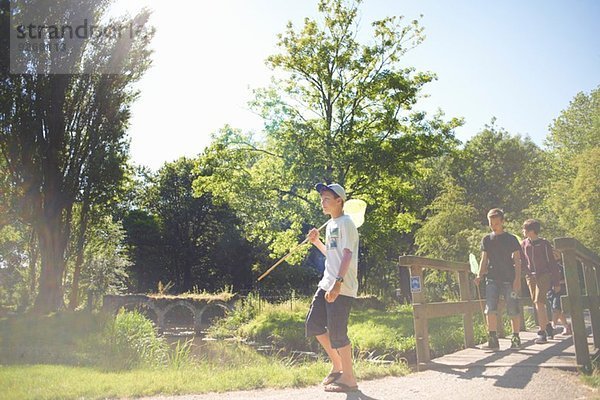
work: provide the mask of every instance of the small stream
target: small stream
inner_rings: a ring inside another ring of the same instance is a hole
[[[298,351],[284,351],[273,346],[251,342],[244,342],[234,339],[216,339],[208,338],[203,332],[199,334],[195,333],[192,329],[184,327],[170,327],[163,332],[166,341],[174,347],[178,341],[183,341],[192,340],[191,356],[195,359],[216,362],[236,363],[238,362],[247,364],[249,360],[256,359],[262,357],[274,357],[291,359],[295,362],[317,360],[318,354],[314,352]]]

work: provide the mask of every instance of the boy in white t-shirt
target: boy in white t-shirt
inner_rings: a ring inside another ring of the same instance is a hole
[[[327,353],[333,364],[331,371],[323,381],[327,392],[350,392],[358,390],[353,368],[351,344],[347,334],[348,320],[352,302],[357,295],[358,290],[357,267],[359,238],[357,229],[351,218],[343,213],[343,207],[346,197],[345,189],[337,184],[316,184],[315,189],[321,194],[321,204],[324,213],[332,216],[326,227],[326,242],[322,243],[317,229],[312,229],[308,234],[309,241],[326,256],[324,276],[319,283],[306,320],[306,336],[315,336]]]

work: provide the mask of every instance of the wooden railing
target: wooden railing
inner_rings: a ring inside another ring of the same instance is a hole
[[[465,347],[475,346],[474,338],[473,317],[485,303],[485,299],[473,300],[471,294],[470,271],[469,264],[414,256],[400,256],[399,266],[409,268],[411,281],[420,290],[411,290],[412,298],[418,369],[426,365],[431,359],[429,343],[428,319],[442,317],[463,314],[464,342]],[[591,360],[587,340],[587,332],[584,319],[584,309],[589,310],[591,316],[594,345],[595,349],[600,349],[600,257],[572,238],[559,238],[554,241],[556,249],[562,253],[568,295],[562,297],[563,307],[571,316],[575,343],[577,365],[587,370],[591,370]],[[458,273],[460,301],[428,303],[425,294],[423,269],[433,269]],[[502,336],[502,309],[505,303],[501,301],[499,305],[498,335]],[[521,316],[523,316],[523,306],[532,304],[528,299],[520,299]],[[583,282],[580,282],[578,267],[583,269]],[[521,318],[521,330],[524,330],[524,318]]]
[[[571,316],[577,364],[587,371],[591,370],[590,350],[588,346],[588,335],[584,318],[584,310],[589,310],[592,328],[593,343],[596,350],[600,349],[600,257],[573,238],[558,238],[554,240],[555,249],[561,252],[565,274],[565,278],[567,289],[567,295],[561,298],[564,311]],[[583,280],[580,279],[580,270],[582,270]]]
[[[475,345],[474,339],[473,316],[484,304],[484,300],[472,300],[469,279],[469,264],[414,256],[400,256],[398,265],[410,268],[414,323],[416,343],[417,363],[418,368],[428,363],[431,358],[429,345],[428,320],[432,318],[443,317],[458,314],[463,314],[464,342],[465,347],[471,347]],[[452,302],[440,302],[428,303],[425,295],[423,282],[424,274],[424,269],[432,269],[455,272],[458,274],[460,301]]]

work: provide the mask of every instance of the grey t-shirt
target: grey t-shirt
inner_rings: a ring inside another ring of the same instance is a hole
[[[359,238],[357,229],[350,217],[346,215],[330,220],[326,227],[326,258],[324,275],[318,285],[323,290],[328,291],[334,286],[336,277],[339,275],[344,248],[350,250],[352,254],[351,260],[348,271],[345,276],[341,287],[340,294],[351,297],[357,297],[358,291],[358,283],[357,274]]]

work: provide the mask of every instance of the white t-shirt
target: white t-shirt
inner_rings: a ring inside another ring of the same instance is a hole
[[[357,229],[350,217],[346,215],[330,220],[326,227],[326,256],[324,276],[319,283],[318,287],[328,292],[335,285],[335,280],[339,273],[344,249],[348,249],[352,254],[351,261],[340,290],[340,294],[351,297],[357,297],[358,291],[358,281],[357,277],[358,261],[358,254],[359,238]]]

